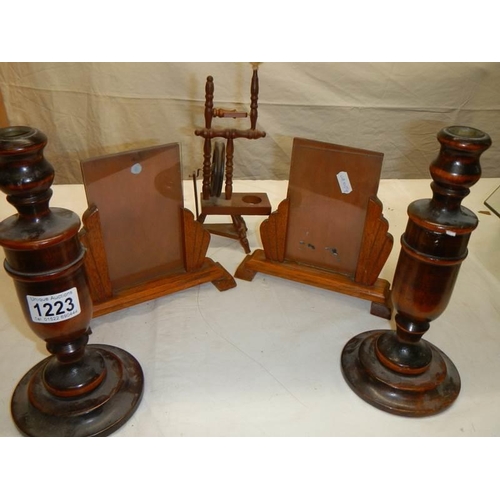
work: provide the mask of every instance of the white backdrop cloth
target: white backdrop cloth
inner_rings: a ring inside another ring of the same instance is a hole
[[[453,405],[440,415],[415,419],[388,414],[369,405],[354,394],[343,379],[340,368],[340,356],[345,343],[362,331],[394,327],[393,322],[370,315],[368,301],[258,273],[252,282],[237,280],[237,287],[222,293],[208,283],[94,319],[90,343],[115,345],[133,354],[140,362],[145,374],[144,397],[137,411],[115,436],[500,436],[500,379],[497,375],[500,356],[500,258],[500,218],[488,212],[483,200],[500,184],[498,179],[481,179],[463,203],[478,215],[479,225],[470,238],[468,257],[462,265],[450,303],[442,315],[432,323],[425,337],[448,355],[458,368],[462,381],[461,393]],[[17,383],[30,368],[48,355],[44,343],[31,332],[22,314],[11,278],[2,270],[0,279],[0,436],[17,436],[18,432],[10,416],[10,398]],[[429,180],[382,180],[378,192],[396,244],[380,276],[391,282],[400,248],[399,239],[407,223],[406,208],[412,200],[430,197]],[[208,256],[220,262],[232,275],[245,255],[237,241],[212,235]],[[54,186],[53,206],[64,206],[81,215],[87,206],[82,185]],[[274,209],[286,195],[287,181],[235,181],[236,191],[267,191]],[[246,217],[252,250],[261,247],[258,229],[263,217]],[[185,181],[186,208],[194,210],[191,183]],[[0,203],[0,221],[14,212],[2,196]]]
[[[483,177],[500,177],[500,63],[281,63],[265,62],[259,68],[260,87],[258,127],[267,133],[266,138],[255,141],[240,139],[235,142],[235,177],[242,179],[288,179],[293,137],[299,137],[384,152],[383,178],[427,178],[429,163],[435,158],[438,147],[436,135],[441,128],[452,125],[466,125],[481,129],[492,136],[493,146],[482,156]],[[194,130],[204,125],[204,90],[207,75],[215,77],[215,106],[249,111],[251,67],[248,63],[0,63],[0,86],[11,125],[27,125],[41,129],[50,139],[45,155],[54,165],[58,173],[56,183],[81,183],[79,163],[81,159],[148,146],[176,142],[182,145],[184,178],[202,166],[203,139],[194,136]],[[248,128],[249,120],[216,119],[214,126]]]

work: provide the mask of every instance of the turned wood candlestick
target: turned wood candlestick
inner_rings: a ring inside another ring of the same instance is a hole
[[[33,332],[46,342],[47,349],[52,355],[34,366],[20,381],[13,394],[11,408],[14,422],[23,434],[33,436],[83,436],[108,435],[118,428],[133,414],[141,399],[143,387],[143,375],[139,363],[128,353],[116,347],[101,345],[86,346],[91,331],[89,325],[92,315],[92,302],[83,265],[84,250],[78,238],[80,221],[77,215],[63,208],[49,208],[54,169],[42,154],[48,139],[43,133],[33,128],[17,126],[0,129],[0,188],[19,212],[0,223],[0,242],[5,252],[5,270],[13,279],[24,316]]]
[[[341,359],[343,375],[353,391],[370,404],[388,412],[410,416],[422,416],[435,414],[449,407],[458,396],[460,389],[459,373],[450,359],[435,346],[421,338],[431,324],[446,308],[451,296],[461,264],[467,255],[467,245],[471,234],[479,222],[475,214],[461,205],[462,199],[470,193],[469,188],[479,180],[481,173],[479,157],[491,144],[490,136],[480,130],[461,126],[453,126],[442,130],[436,135],[441,145],[440,153],[430,167],[433,198],[414,201],[408,208],[409,221],[401,240],[401,250],[393,282],[392,297],[396,312],[396,331],[375,330],[363,333],[350,340],[344,348]]]

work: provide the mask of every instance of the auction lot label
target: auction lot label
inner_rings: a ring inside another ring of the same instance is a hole
[[[42,296],[26,295],[30,314],[32,321],[38,323],[55,323],[67,320],[80,314],[81,310],[78,296],[77,287],[59,293]]]

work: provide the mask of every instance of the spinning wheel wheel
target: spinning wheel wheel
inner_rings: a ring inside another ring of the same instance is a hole
[[[225,147],[224,143],[220,141],[216,141],[214,146],[214,150],[212,159],[211,176],[210,195],[216,197],[220,197],[222,190],[223,183],[225,170]]]

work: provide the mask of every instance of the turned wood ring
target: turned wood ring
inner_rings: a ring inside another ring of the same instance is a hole
[[[214,147],[212,162],[211,175],[211,181],[210,192],[211,196],[219,197],[221,195],[223,182],[224,178],[225,164],[225,144],[221,141],[216,141]]]

